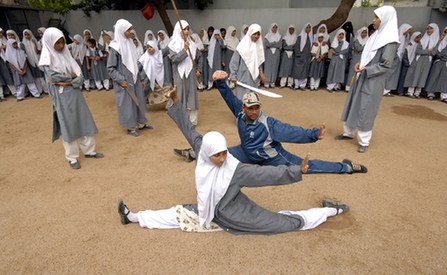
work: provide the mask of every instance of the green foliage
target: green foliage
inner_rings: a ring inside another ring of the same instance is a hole
[[[370,0],[362,0],[361,3],[361,7],[377,7],[381,5],[379,4],[383,4],[384,0],[379,1],[378,0],[376,4],[372,4]]]
[[[73,0],[28,0],[29,5],[36,8],[46,9],[54,11],[58,13],[66,13],[72,10],[74,4],[75,4]]]
[[[194,3],[196,7],[200,10],[203,10],[209,6],[209,4],[213,4],[213,1],[211,0],[195,0]]]

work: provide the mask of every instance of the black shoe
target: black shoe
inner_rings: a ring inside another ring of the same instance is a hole
[[[128,134],[132,136],[137,137],[139,136],[139,134],[136,130],[132,130],[128,129]]]
[[[345,159],[341,162],[347,164],[351,169],[350,173],[349,171],[348,173],[352,174],[353,173],[367,173],[367,168],[363,165],[354,163],[354,162],[348,159]]]
[[[85,155],[86,158],[94,158],[99,159],[97,158],[102,158],[105,156],[101,153],[97,153],[99,152],[95,153],[94,155]]]
[[[146,124],[142,125],[144,126],[139,127],[140,130],[147,129],[154,129],[153,126]]]
[[[175,154],[181,157],[185,157],[184,158],[186,162],[191,162],[195,160],[196,159],[195,156],[194,152],[192,148],[188,148],[190,149],[175,149],[173,150]]]
[[[340,135],[338,135],[334,138],[337,140],[351,140],[354,138],[352,137],[346,136],[342,134]]]
[[[127,216],[130,212],[130,211],[126,205],[125,205],[123,200],[121,199],[119,199],[118,202],[118,212],[120,216],[121,220],[121,223],[124,225],[131,223]],[[127,214],[126,212],[127,209]]]
[[[324,207],[335,208],[337,211],[337,215],[344,213],[349,211],[349,206],[345,204],[340,204],[336,203],[331,200],[326,198],[322,202],[322,206]]]
[[[77,161],[73,163],[69,161],[69,164],[71,168],[76,170],[81,168],[81,166],[79,162],[80,161]]]

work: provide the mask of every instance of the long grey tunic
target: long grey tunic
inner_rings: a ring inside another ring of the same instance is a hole
[[[386,73],[390,68],[396,54],[398,45],[397,43],[390,43],[377,50],[376,54],[366,67],[366,71],[362,72],[354,83],[349,92],[345,104],[344,109],[342,113],[341,120],[346,122],[347,126],[351,128],[356,128],[362,131],[368,131],[372,130],[375,118],[377,114],[382,97],[385,84]]]
[[[208,80],[206,81],[213,82],[213,80],[212,76],[214,72],[218,70],[222,70],[222,63],[224,59],[224,51],[225,47],[223,39],[220,39],[216,41],[214,52],[213,61],[213,67],[210,67],[208,63]]]
[[[419,43],[416,49],[415,57],[414,62],[415,62],[414,67],[410,65],[405,82],[405,87],[415,87],[424,88],[426,83],[431,65],[430,55],[428,51],[423,49],[421,44]],[[416,56],[420,55],[418,59],[416,61]],[[411,69],[411,74],[410,72]]]
[[[280,77],[291,77],[292,75],[294,57],[293,52],[294,54],[294,48],[295,44],[293,45],[287,45],[287,44],[284,39],[283,41],[282,39],[282,50],[280,61],[280,65],[278,75]],[[286,53],[289,52],[289,55]]]
[[[227,47],[224,52],[224,61],[225,65],[224,69],[229,75],[230,73],[230,67],[229,65],[232,57],[234,53],[235,52]]]
[[[436,49],[435,58],[436,58],[433,64],[429,74],[425,88],[426,92],[436,92],[447,93],[447,46],[440,52]]]
[[[14,85],[14,82],[11,74],[11,70],[12,70],[2,58],[0,58],[0,85]]]
[[[355,71],[354,68],[356,64],[360,61],[361,55],[363,51],[364,46],[361,45],[357,39],[355,39],[353,43],[351,45],[351,53],[352,53],[349,70],[347,78],[347,85],[350,86],[352,81],[352,79],[355,75]]]
[[[11,73],[13,78],[14,84],[16,86],[22,85],[25,84],[29,84],[34,83],[34,79],[30,69],[29,68],[27,60],[26,62],[27,70],[25,75],[21,76],[17,71],[12,64],[8,63],[11,69]]]
[[[349,47],[343,50],[341,50],[341,48],[343,44],[339,42],[339,45],[335,48],[331,48],[336,51],[335,52],[332,56],[328,69],[326,82],[327,84],[336,83],[344,83],[345,81],[345,70],[346,68],[349,49]]]
[[[164,70],[164,81],[163,86],[172,86],[173,82],[173,77],[171,61],[169,58],[169,48],[167,47],[163,49],[162,50]]]
[[[244,187],[256,187],[282,185],[294,183],[302,179],[301,171],[299,166],[262,166],[239,163],[231,180],[228,189],[216,207],[214,221],[227,231],[236,234],[250,233],[267,234],[279,233],[298,230],[304,226],[304,221],[302,217],[297,215],[290,216],[269,211],[263,208],[252,201],[240,190]],[[202,136],[194,130],[183,105],[178,102],[168,110],[169,116],[173,119],[197,154],[198,156],[202,142]]]
[[[96,81],[102,81],[108,79],[109,77],[107,70],[106,65],[104,62],[105,57],[104,55],[100,55],[99,51],[102,51],[98,48],[93,49],[88,47],[87,51],[89,58],[90,72],[91,74],[92,79]],[[101,56],[101,58],[99,61],[95,61],[92,59],[90,59],[96,56]]]
[[[278,76],[278,72],[280,60],[281,51],[282,43],[282,39],[277,42],[270,42],[266,39],[264,37],[265,58],[264,67],[265,81],[271,83],[275,83]],[[274,54],[272,53],[272,49],[276,49]]]
[[[249,71],[247,66],[244,61],[239,54],[239,52],[235,51],[231,60],[230,65],[230,78],[235,78],[239,81],[245,84],[249,85],[253,87],[258,87],[260,82],[259,76],[255,79],[253,79]],[[241,100],[243,96],[249,90],[236,84],[237,96]],[[261,66],[259,66],[259,70],[261,71]]]
[[[325,62],[327,55],[328,54],[326,54],[324,59],[318,61],[317,58],[312,59],[309,70],[309,77],[312,77],[316,79],[325,77],[326,72],[325,67]]]
[[[71,142],[85,136],[92,136],[98,133],[98,130],[80,89],[83,82],[83,76],[81,75],[74,79],[73,80],[69,74],[57,72],[50,70],[47,66],[44,68],[45,72],[45,76],[48,82],[49,90],[53,107],[53,134],[52,141],[57,140],[62,134],[62,139],[66,142]],[[51,84],[55,82],[71,82],[73,86],[62,87]]]
[[[306,79],[308,76],[309,69],[312,56],[311,54],[311,50],[312,44],[309,38],[307,36],[305,47],[304,45],[303,51],[300,50],[301,38],[301,36],[298,36],[297,41],[294,48],[294,57],[293,70],[292,74],[295,79]]]
[[[183,49],[178,53],[173,52],[175,51],[170,50],[169,57],[172,63],[173,76],[174,84],[177,88],[177,93],[180,100],[188,109],[193,110],[199,110],[198,100],[197,81],[197,77],[193,67],[192,69],[187,77],[181,77],[178,71],[178,64],[185,59],[190,57],[186,51]],[[196,63],[196,69],[200,71],[200,68],[202,68],[202,57],[200,52],[197,48],[195,61]]]
[[[118,110],[118,116],[120,125],[125,128],[130,129],[134,129],[140,124],[144,124],[148,121],[145,116],[146,110],[145,97],[141,82],[143,72],[142,71],[142,67],[139,67],[140,71],[137,77],[136,83],[134,83],[132,74],[124,65],[120,54],[112,48],[110,49],[107,66],[108,72],[113,81],[113,85],[115,96],[115,100]],[[128,84],[133,86],[136,97],[139,99],[140,106],[138,106],[132,99],[128,91],[122,88],[121,84],[125,79]]]
[[[385,89],[390,90],[397,90],[397,89],[399,78],[401,67],[401,60],[397,54],[396,54],[391,67],[388,73],[387,74],[385,85]]]

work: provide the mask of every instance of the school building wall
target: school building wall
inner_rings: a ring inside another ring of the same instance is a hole
[[[188,21],[194,32],[198,32],[202,28],[206,29],[211,25],[215,27],[227,27],[231,25],[235,26],[239,35],[241,26],[245,24],[257,23],[261,25],[264,35],[267,31],[269,26],[272,22],[276,22],[279,26],[280,33],[284,34],[288,26],[294,24],[298,32],[307,21],[313,25],[317,24],[320,20],[328,18],[333,14],[336,8],[281,8],[269,9],[210,9],[202,11],[198,10],[180,10],[180,16],[184,19]],[[129,20],[133,25],[140,39],[149,28],[155,32],[161,29],[165,29],[163,24],[157,12],[152,19],[148,21],[142,16],[140,11],[136,10],[128,11],[102,11],[99,13],[92,12],[90,17],[85,16],[82,11],[73,11],[64,16],[65,23],[64,27],[69,31],[70,35],[81,34],[84,29],[90,29],[93,33],[96,39],[102,29],[108,30],[112,30],[113,26],[118,19],[123,18]],[[399,24],[408,23],[412,25],[415,30],[424,31],[427,25],[431,22],[438,23],[441,30],[447,25],[447,14],[438,12],[429,7],[404,7],[400,8],[396,8],[399,20]],[[350,13],[347,21],[352,21],[355,29],[368,25],[372,22],[373,12],[374,8],[353,8]],[[63,18],[60,16],[50,12],[40,12],[41,19],[44,26],[49,19],[53,17]],[[174,10],[167,10],[168,14],[173,24],[176,22],[176,16]]]

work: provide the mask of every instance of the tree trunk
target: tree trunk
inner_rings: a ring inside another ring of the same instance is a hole
[[[173,26],[167,13],[164,5],[161,0],[153,0],[151,1],[150,1],[155,7],[157,10],[161,18],[164,25],[169,36],[172,36],[173,30]]]
[[[338,7],[333,15],[328,19],[320,21],[315,27],[314,25],[313,31],[316,32],[319,25],[322,24],[326,24],[328,32],[330,33],[338,28],[346,21],[353,6],[356,0],[341,0],[341,1]]]

